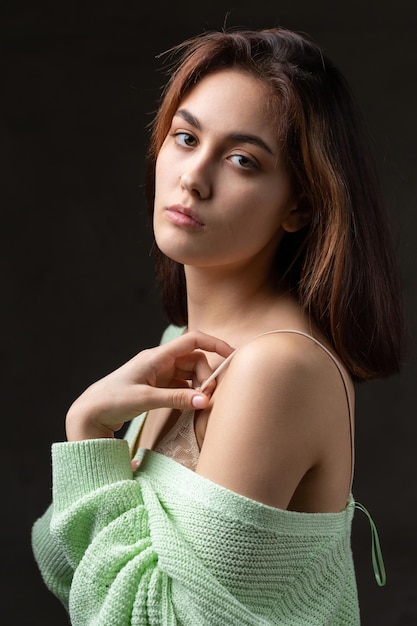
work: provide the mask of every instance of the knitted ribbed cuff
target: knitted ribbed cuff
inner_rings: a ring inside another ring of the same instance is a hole
[[[52,444],[52,462],[53,498],[55,513],[59,512],[78,499],[100,488],[122,480],[131,480],[133,476],[128,445],[126,441],[121,439],[107,439],[103,438],[73,442],[61,442]]]

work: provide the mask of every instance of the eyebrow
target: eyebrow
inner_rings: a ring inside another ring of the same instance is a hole
[[[242,143],[248,143],[260,147],[268,153],[274,156],[274,152],[263,139],[256,135],[244,133],[232,133],[228,135],[228,139]],[[178,109],[174,115],[175,116],[179,116],[198,130],[201,130],[201,125],[198,119],[189,111],[185,109]]]

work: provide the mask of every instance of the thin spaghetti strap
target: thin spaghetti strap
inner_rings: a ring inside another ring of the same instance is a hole
[[[236,349],[226,358],[224,360],[212,373],[203,383],[199,389],[199,391],[204,392],[204,391],[209,384],[210,383],[215,379],[216,379],[219,374],[228,364],[238,349]]]
[[[351,448],[352,462],[350,487],[352,488],[354,473],[355,456],[354,441],[354,420],[353,401],[350,394],[347,378],[344,368],[340,361],[333,355],[331,351],[318,340],[311,335],[303,331],[292,329],[276,329],[278,330],[267,331],[255,336],[254,338],[269,334],[282,333],[289,333],[301,335],[311,340],[323,350],[329,356],[336,366],[341,376],[345,391],[348,406],[350,430]],[[236,353],[238,348],[224,360],[201,386],[199,391],[204,391],[208,384],[218,376],[221,371],[225,368]]]

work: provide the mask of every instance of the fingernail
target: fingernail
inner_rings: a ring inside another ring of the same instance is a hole
[[[192,399],[192,406],[196,409],[201,409],[206,407],[207,405],[207,399],[205,396],[201,395],[195,395]]]
[[[135,471],[136,471],[139,466],[141,462],[141,460],[139,459],[134,459],[131,464],[132,466],[132,470]]]

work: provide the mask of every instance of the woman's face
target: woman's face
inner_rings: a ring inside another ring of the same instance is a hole
[[[206,76],[186,95],[175,114],[170,129],[158,155],[156,166],[154,220],[154,229],[157,245],[169,257],[182,264],[203,267],[216,266],[235,267],[247,264],[258,258],[270,263],[284,231],[296,209],[289,178],[265,102],[268,96],[266,85],[242,72],[227,69]]]

